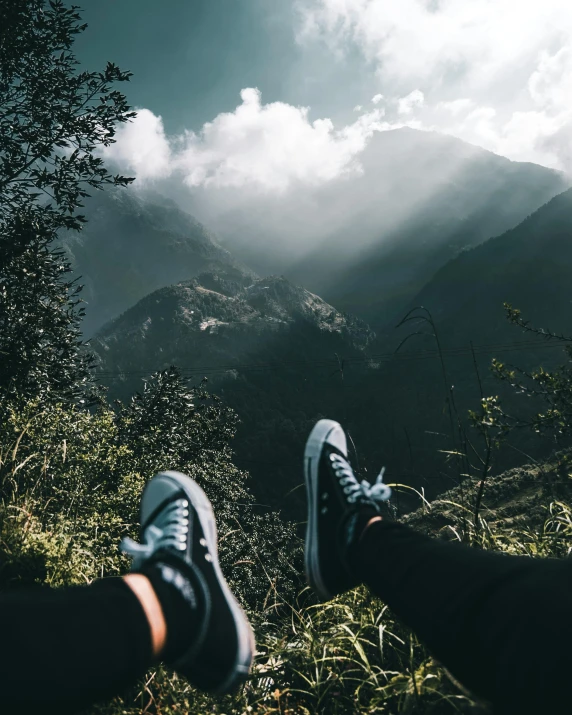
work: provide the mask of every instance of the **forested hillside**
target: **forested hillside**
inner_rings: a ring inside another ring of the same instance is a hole
[[[449,387],[454,386],[453,393],[460,413],[464,415],[479,401],[482,389],[486,395],[502,395],[516,412],[528,413],[537,396],[514,395],[508,384],[499,381],[490,369],[492,358],[530,373],[540,366],[548,371],[568,361],[563,341],[552,340],[510,322],[503,304],[507,303],[522,312],[522,321],[529,321],[531,326],[564,336],[571,334],[570,310],[572,297],[569,278],[572,267],[572,193],[568,191],[556,197],[512,230],[460,255],[446,264],[407,306],[407,311],[423,305],[431,314],[443,349]],[[404,386],[387,393],[393,404],[404,398],[402,403],[410,417],[408,425],[414,454],[417,446],[426,445],[419,453],[418,470],[440,439],[437,435],[425,433],[426,418],[434,425],[430,432],[447,432],[447,414],[438,416],[444,405],[444,385],[438,358],[415,359],[415,353],[437,349],[433,327],[421,319],[409,321],[397,329],[390,324],[374,345],[376,351],[394,351],[410,333],[422,332],[408,340],[399,350],[400,357],[386,366],[385,390],[392,390],[392,385]],[[550,447],[544,439],[528,436],[521,438],[514,434],[515,446],[538,458]],[[511,448],[505,454],[501,463],[504,467],[516,466],[523,455]],[[411,316],[427,316],[427,312],[416,310]],[[419,426],[414,432],[413,423],[419,419]]]
[[[197,279],[150,295],[103,330],[91,344],[101,359],[101,378],[114,395],[127,396],[146,374],[174,363],[186,369],[190,378],[209,376],[211,388],[239,412],[241,419],[235,450],[240,464],[252,472],[258,497],[298,520],[303,518],[304,508],[297,466],[309,425],[326,414],[344,422],[351,431],[361,468],[368,474],[386,463],[397,479],[435,495],[450,485],[451,476],[439,450],[448,450],[458,437],[451,432],[450,403],[453,399],[465,429],[469,429],[467,415],[483,395],[502,395],[512,407],[519,408],[518,397],[490,371],[493,356],[530,369],[541,364],[550,369],[563,362],[562,348],[509,323],[502,303],[523,306],[523,316],[534,324],[566,333],[569,296],[571,193],[565,191],[516,228],[448,262],[406,308],[424,306],[429,312],[416,310],[402,327],[389,326],[377,336],[365,323],[338,312],[319,298],[278,278],[255,280],[204,275]],[[519,464],[522,449],[538,458],[551,448],[545,439],[515,436],[499,458],[499,467],[508,468]],[[440,362],[435,333],[444,352]],[[434,325],[419,320],[432,318]],[[524,410],[534,409],[530,400]]]
[[[368,344],[375,338],[373,332],[361,321],[341,314],[317,296],[277,276],[253,281],[237,274],[202,274],[195,279],[152,293],[103,329],[90,343],[98,358],[97,373],[104,384],[110,386],[110,396],[127,397],[140,386],[142,377],[175,364],[195,383],[206,375],[210,388],[239,413],[240,422],[234,447],[239,464],[254,473],[259,499],[301,520],[304,508],[304,496],[300,490],[286,498],[301,482],[301,448],[313,421],[322,415],[340,414],[342,402],[338,380],[332,373],[337,371],[336,355],[363,361]]]
[[[572,266],[572,189],[557,196],[513,229],[463,253],[446,264],[423,288],[406,308],[421,304],[429,307],[441,326],[445,345],[471,340],[481,342],[498,342],[516,337],[504,318],[503,303],[508,302],[519,308],[533,324],[546,326],[556,332],[570,332],[572,322],[570,312],[572,301],[572,290],[569,277]]]

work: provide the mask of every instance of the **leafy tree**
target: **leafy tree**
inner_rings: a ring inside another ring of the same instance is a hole
[[[125,186],[133,179],[109,174],[96,150],[114,143],[115,125],[133,118],[123,94],[113,88],[114,83],[128,81],[130,75],[109,62],[103,72],[78,71],[72,47],[76,36],[85,30],[76,6],[66,7],[61,0],[0,0],[0,399],[6,405],[6,398],[30,398],[41,395],[43,400],[78,400],[89,383],[90,358],[83,349],[79,324],[82,316],[78,286],[69,279],[70,267],[63,254],[54,244],[59,229],[80,230],[85,219],[79,212],[88,188],[100,189],[107,185]]]

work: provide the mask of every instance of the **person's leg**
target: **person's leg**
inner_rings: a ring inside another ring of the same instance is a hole
[[[356,573],[419,637],[442,664],[470,690],[495,704],[500,712],[563,712],[569,705],[568,675],[572,670],[572,655],[568,647],[572,639],[572,561],[556,559],[535,559],[482,551],[461,545],[428,538],[403,525],[378,520],[367,527],[353,552]]]
[[[123,577],[126,583],[137,598],[144,611],[150,630],[152,649],[153,655],[158,659],[166,645],[167,633],[167,628],[162,606],[148,578],[142,574],[134,573],[130,573]]]
[[[364,581],[412,629],[451,673],[478,696],[493,702],[499,713],[565,712],[568,708],[568,674],[572,669],[572,657],[568,645],[572,637],[572,562],[565,560],[541,560],[481,551],[457,544],[431,539],[399,524],[379,519],[379,502],[390,496],[381,484],[373,488],[358,483],[347,460],[347,446],[342,428],[336,423],[322,419],[311,432],[305,451],[305,470],[308,493],[308,525],[306,541],[306,569],[309,582],[324,601]]]
[[[161,660],[202,690],[218,693],[230,692],[243,683],[249,673],[254,651],[254,640],[250,624],[227,585],[218,564],[216,524],[210,503],[201,488],[186,476],[175,472],[158,474],[149,482],[142,496],[140,544],[126,538],[121,547],[134,557],[132,573],[122,578],[106,578],[89,585],[57,589],[46,588],[0,594],[0,711],[17,715],[25,713],[71,713],[98,701],[118,694],[131,685],[155,662]]]
[[[142,603],[122,578],[108,578],[90,585],[58,589],[18,590],[0,595],[0,711],[16,715],[29,712],[72,713],[89,704],[116,694],[132,683],[150,667],[154,660],[150,627]]]

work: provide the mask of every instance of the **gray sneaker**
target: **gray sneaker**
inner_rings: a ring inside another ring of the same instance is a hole
[[[174,471],[158,473],[146,486],[141,501],[140,544],[127,537],[121,543],[121,549],[133,558],[132,570],[136,571],[148,563],[164,560],[174,568],[169,580],[176,585],[177,574],[188,575],[189,581],[202,590],[199,606],[205,611],[200,614],[201,627],[199,634],[194,634],[188,650],[171,666],[192,683],[203,690],[222,694],[233,691],[245,681],[250,671],[255,647],[253,632],[247,617],[228,587],[218,561],[216,524],[211,504],[201,487],[189,477]]]
[[[308,583],[322,600],[327,600],[358,585],[358,581],[347,562],[347,553],[353,539],[356,524],[361,523],[363,515],[375,516],[380,513],[380,504],[390,498],[391,490],[383,481],[383,469],[375,484],[371,485],[366,481],[358,482],[348,461],[346,434],[339,423],[324,419],[317,423],[310,434],[305,447],[304,464],[308,511],[305,550],[305,569]]]

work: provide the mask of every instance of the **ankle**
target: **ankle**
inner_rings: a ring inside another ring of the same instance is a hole
[[[168,664],[173,663],[186,652],[201,645],[208,619],[210,609],[204,586],[193,569],[166,556],[148,563],[140,569],[140,573],[147,579],[155,594],[161,608],[166,626],[165,638],[161,650],[155,655],[160,655],[162,661]]]
[[[348,566],[356,560],[356,557],[359,552],[360,544],[364,534],[370,524],[380,519],[379,512],[372,507],[367,506],[351,514],[348,519],[344,527],[345,550],[345,558]]]
[[[131,573],[124,576],[123,579],[127,585],[138,599],[146,616],[150,631],[153,657],[159,658],[165,646],[167,637],[167,626],[162,607],[158,598],[149,580],[145,575],[137,573]]]
[[[372,524],[382,521],[382,517],[380,515],[376,516],[373,516],[365,525],[361,531],[357,539],[357,544],[360,545],[364,537],[366,532]]]

